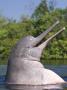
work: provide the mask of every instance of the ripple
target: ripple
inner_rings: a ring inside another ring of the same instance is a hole
[[[46,85],[39,85],[41,86],[37,85],[39,86],[31,85],[18,85],[20,84],[14,85],[16,84],[10,85],[12,84],[8,85],[3,85],[5,84],[0,85],[0,90],[67,90],[67,89],[66,85],[67,87],[67,83],[62,83],[64,84],[59,83],[57,84],[52,84],[48,85],[50,84]]]

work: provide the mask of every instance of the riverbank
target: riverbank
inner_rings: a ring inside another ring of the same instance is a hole
[[[44,64],[57,65],[67,65],[67,59],[50,59],[48,60],[47,58],[46,60],[42,60],[40,61]],[[0,65],[6,65],[8,62],[8,60],[0,60]]]

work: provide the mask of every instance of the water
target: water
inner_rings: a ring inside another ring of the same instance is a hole
[[[67,84],[59,84],[61,83],[53,85],[37,86],[31,86],[27,85],[29,86],[21,85],[12,85],[6,86],[4,83],[6,73],[7,67],[7,65],[0,65],[0,90],[49,90],[47,89],[52,90],[67,90]],[[67,81],[67,66],[62,66],[64,65],[60,66],[46,65],[45,67],[50,69],[57,73],[59,75],[66,81]]]

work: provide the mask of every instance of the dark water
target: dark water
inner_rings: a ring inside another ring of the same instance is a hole
[[[6,73],[7,67],[6,65],[0,65],[0,90],[67,90],[67,84],[58,84],[52,85],[38,86],[28,86],[18,85],[14,85],[6,86],[4,83]],[[66,81],[67,81],[67,66],[63,66],[62,64],[62,66],[58,66],[46,65],[45,67],[50,69],[57,73],[59,75]]]

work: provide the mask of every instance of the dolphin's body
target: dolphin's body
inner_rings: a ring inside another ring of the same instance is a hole
[[[43,50],[51,39],[53,38],[64,30],[64,28],[59,31],[54,35],[49,38],[44,42],[41,44],[37,46],[36,46],[44,37],[45,36],[46,36],[48,32],[50,32],[52,28],[56,26],[59,22],[57,21],[56,23],[51,26],[48,30],[42,33],[42,34],[35,38],[33,36],[29,36],[25,37],[18,42],[15,46],[11,52],[8,62],[8,65],[6,77],[6,83],[9,84],[16,84],[31,85],[40,85],[49,84],[64,83],[65,81],[59,76],[54,72],[48,69],[44,68],[44,67],[40,62],[40,58]]]

